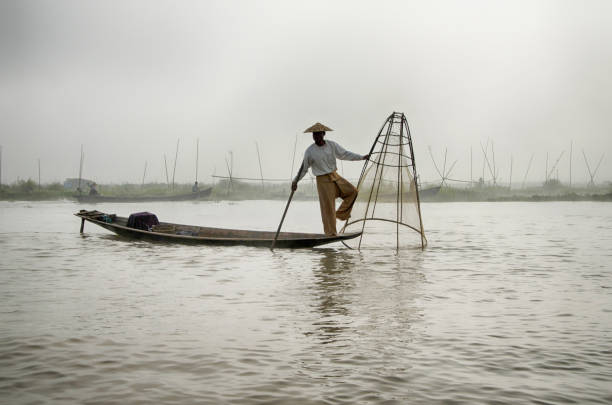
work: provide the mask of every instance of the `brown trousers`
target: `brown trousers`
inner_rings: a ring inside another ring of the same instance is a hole
[[[347,220],[350,216],[351,210],[358,193],[357,189],[350,183],[335,172],[316,177],[321,213],[324,231],[326,235],[337,235],[336,224],[336,218],[343,220]],[[335,201],[339,196],[343,201],[336,212]]]

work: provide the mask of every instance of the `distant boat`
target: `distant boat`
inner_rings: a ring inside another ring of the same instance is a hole
[[[440,191],[441,187],[442,186],[434,186],[436,187],[432,187],[425,189],[419,190],[419,196],[427,198],[428,197],[432,197],[436,195]]]
[[[65,190],[77,190],[79,186],[81,186],[86,187],[84,186],[88,184],[95,183],[91,180],[82,178],[83,179],[75,178],[66,178],[63,184]]]
[[[129,218],[106,214],[102,212],[81,210],[74,215],[82,219],[81,233],[86,220],[122,236],[134,239],[143,239],[173,243],[194,244],[225,245],[240,245],[260,247],[270,247],[276,235],[275,231],[256,231],[206,227],[160,222],[149,229],[139,229],[128,226]],[[354,238],[359,236],[361,232],[350,233],[332,236],[322,234],[310,233],[281,232],[275,244],[275,248],[308,248]]]
[[[85,194],[81,195],[75,195],[74,198],[81,203],[91,203],[114,202],[145,202],[168,201],[185,201],[201,199],[209,197],[212,191],[212,187],[198,191],[182,194],[169,195],[151,196],[103,196],[98,194],[94,195]]]

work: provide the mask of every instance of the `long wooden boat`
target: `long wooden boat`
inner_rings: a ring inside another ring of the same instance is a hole
[[[82,233],[85,221],[95,224],[122,236],[133,239],[142,239],[175,243],[221,245],[240,245],[262,247],[270,247],[277,232],[231,229],[195,226],[171,223],[161,222],[150,230],[144,230],[128,227],[128,218],[105,213],[98,211],[90,211],[82,210],[74,214],[82,220],[81,227]],[[274,248],[308,248],[355,238],[359,236],[361,232],[352,233],[330,236],[322,234],[310,233],[280,232]]]
[[[201,199],[209,197],[212,191],[212,188],[208,188],[195,192],[172,195],[148,196],[112,196],[90,195],[75,195],[74,197],[81,203],[91,203],[114,202],[144,202],[167,201],[185,201]]]

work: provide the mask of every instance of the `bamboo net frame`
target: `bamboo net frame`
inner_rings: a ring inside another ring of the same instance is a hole
[[[420,206],[418,178],[410,129],[406,117],[403,113],[393,112],[384,122],[375,139],[369,152],[370,158],[363,166],[358,185],[359,194],[353,207],[352,216],[346,222],[340,232],[346,232],[363,231],[357,243],[356,249],[361,249],[364,235],[366,231],[366,224],[372,221],[395,225],[395,242],[396,250],[400,251],[402,229],[409,229],[419,234],[422,249],[428,244],[425,236]]]

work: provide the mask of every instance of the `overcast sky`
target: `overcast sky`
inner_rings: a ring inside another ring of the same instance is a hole
[[[319,120],[335,130],[327,135],[351,151],[366,154],[385,118],[393,111],[405,112],[411,126],[418,170],[425,181],[438,178],[428,153],[429,145],[440,162],[447,147],[449,164],[458,159],[451,177],[462,179],[470,178],[470,146],[473,150],[474,177],[483,170],[480,143],[492,142],[502,182],[508,180],[511,155],[513,159],[513,181],[521,182],[531,155],[535,154],[528,181],[543,181],[547,151],[550,166],[562,151],[566,152],[559,165],[559,179],[567,181],[569,174],[569,147],[573,140],[573,182],[587,181],[582,148],[594,167],[602,153],[607,153],[595,180],[612,180],[612,1],[296,1],[47,1],[1,0],[0,5],[0,144],[2,148],[2,183],[37,177],[37,158],[41,161],[43,183],[78,176],[81,143],[85,151],[84,177],[101,182],[140,182],[147,160],[147,181],[164,181],[164,153],[173,165],[177,139],[181,139],[175,179],[180,182],[194,182],[196,138],[200,140],[199,178],[206,183],[212,174],[226,174],[225,159],[232,150],[235,176],[259,176],[256,141],[261,153],[264,178],[289,178],[296,134],[298,138],[296,167],[312,138],[301,131]],[[356,178],[362,167],[360,162],[343,162],[344,176]]]

